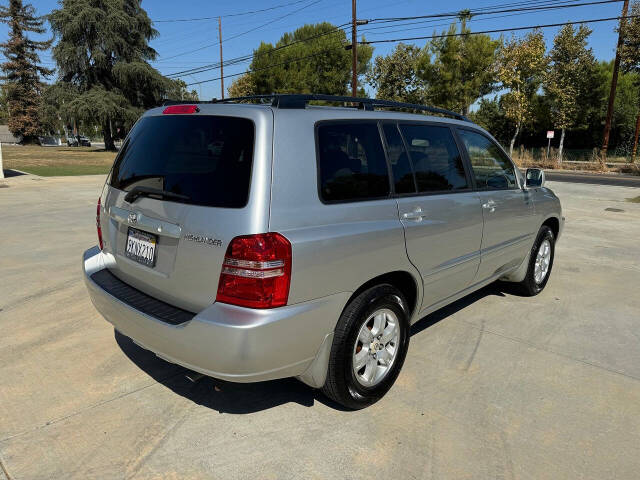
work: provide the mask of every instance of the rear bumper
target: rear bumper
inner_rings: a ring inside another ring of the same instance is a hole
[[[92,302],[101,315],[119,331],[162,358],[206,375],[234,382],[254,382],[301,375],[312,365],[324,340],[334,329],[341,312],[349,297],[348,293],[337,294],[312,301],[274,309],[262,310],[251,309],[219,303],[214,303],[185,323],[172,325],[140,311],[114,297],[92,280],[90,275],[109,266],[113,258],[95,247],[84,252],[83,259],[84,279]]]

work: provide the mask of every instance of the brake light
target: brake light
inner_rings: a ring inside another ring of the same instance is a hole
[[[292,255],[290,242],[278,232],[252,235],[235,237],[230,243],[226,251],[219,282],[216,301],[252,308],[273,308],[287,305],[291,274]]]
[[[97,203],[96,222],[97,232],[100,250],[104,249],[103,248],[103,240],[102,235],[100,218],[101,202],[101,198],[99,198]]]
[[[163,110],[163,114],[191,114],[199,112],[199,109],[197,105],[173,105],[169,106]]]

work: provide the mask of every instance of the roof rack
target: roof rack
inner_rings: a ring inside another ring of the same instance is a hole
[[[357,108],[369,111],[382,108],[391,109],[404,109],[422,111],[449,116],[459,120],[471,122],[467,117],[458,113],[448,110],[430,106],[424,105],[368,98],[319,94],[269,94],[267,95],[258,95],[228,98],[224,99],[214,99],[210,101],[204,102],[165,100],[163,105],[169,105],[187,103],[232,103],[246,101],[260,101],[271,100],[271,106],[282,109],[304,109],[310,101],[317,101],[338,102],[352,104],[356,104]]]
[[[161,106],[179,105],[186,104],[208,104],[227,103],[231,103],[249,100],[261,100],[272,99],[279,95],[275,94],[268,94],[264,95],[258,95],[237,97],[233,97],[224,99],[220,99],[214,98],[211,100],[182,100],[166,99],[162,100]]]

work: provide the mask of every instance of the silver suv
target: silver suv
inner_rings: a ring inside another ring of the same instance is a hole
[[[490,134],[458,114],[429,107],[376,100],[310,95],[273,95],[251,104],[231,100],[193,105],[172,104],[146,112],[131,131],[116,159],[97,204],[98,245],[84,252],[83,263],[86,284],[94,306],[117,330],[164,359],[212,377],[237,382],[252,382],[294,376],[350,409],[362,408],[380,399],[396,380],[408,350],[410,325],[424,316],[496,280],[515,282],[524,295],[537,295],[546,285],[553,265],[554,247],[563,225],[560,201],[544,184],[544,172],[531,168],[523,175]],[[333,102],[352,102],[350,108],[325,106]],[[324,107],[308,105],[315,100],[325,101]],[[405,113],[411,110],[446,116]]]

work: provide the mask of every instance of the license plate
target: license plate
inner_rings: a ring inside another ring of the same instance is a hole
[[[126,247],[125,252],[126,256],[144,265],[151,267],[155,266],[155,256],[157,241],[156,236],[133,228],[129,228],[128,231]]]

